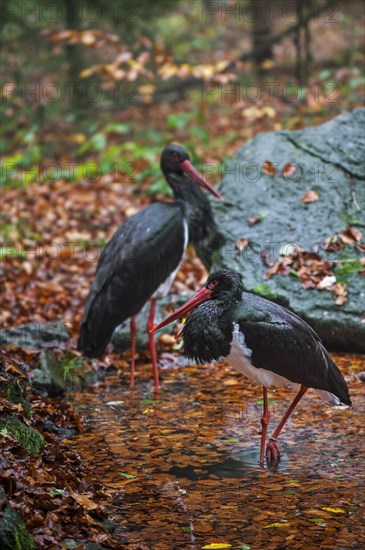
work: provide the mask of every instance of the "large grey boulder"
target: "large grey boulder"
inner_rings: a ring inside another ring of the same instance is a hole
[[[344,245],[341,250],[330,252],[323,248],[324,239],[338,234],[349,226],[365,233],[364,207],[365,203],[365,109],[359,108],[352,112],[342,114],[322,125],[298,131],[279,131],[259,134],[242,147],[228,165],[219,189],[225,202],[211,201],[220,235],[200,249],[199,254],[211,270],[224,267],[241,271],[246,289],[260,294],[286,306],[302,317],[316,329],[329,349],[357,350],[365,352],[365,320],[363,315],[365,298],[365,277],[359,274],[361,253],[359,242]],[[336,305],[336,294],[327,290],[305,289],[295,274],[275,275],[269,280],[264,279],[268,261],[275,261],[281,254],[290,253],[296,245],[307,251],[315,250],[322,257],[336,263],[333,272],[339,282],[347,285],[348,297],[344,305]],[[303,204],[302,197],[310,190],[319,193],[318,201]],[[295,166],[295,173],[288,177],[282,176],[282,169],[288,162]],[[278,171],[273,175],[269,175],[270,170],[262,169],[265,161],[270,161]],[[250,242],[241,252],[237,242],[244,248],[245,238]]]

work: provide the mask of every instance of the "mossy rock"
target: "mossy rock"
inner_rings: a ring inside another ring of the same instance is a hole
[[[0,433],[4,438],[8,432],[14,437],[21,447],[23,447],[31,456],[38,456],[46,444],[42,434],[33,428],[28,426],[14,415],[10,415],[0,420]]]
[[[355,246],[348,244],[337,252],[326,252],[323,247],[324,240],[339,233],[349,225],[364,233],[365,177],[365,108],[358,108],[350,113],[344,113],[322,125],[297,131],[283,131],[260,133],[241,148],[227,166],[224,178],[218,187],[225,201],[211,201],[215,219],[220,235],[219,247],[216,235],[213,242],[205,243],[198,252],[205,264],[213,271],[220,268],[234,269],[242,274],[246,291],[255,292],[286,306],[303,318],[316,330],[330,349],[365,352],[365,325],[363,318],[365,295],[364,277],[359,274],[361,253]],[[338,282],[347,283],[348,298],[344,305],[336,305],[334,293],[326,290],[304,289],[297,277],[277,275],[268,280],[263,279],[267,269],[262,260],[262,253],[268,254],[271,261],[275,261],[285,248],[294,246],[306,250],[318,250],[321,256],[340,265],[334,271]],[[300,200],[310,189],[319,193],[319,200],[304,205]],[[278,172],[272,175],[267,175],[262,168],[265,161],[271,161]],[[282,169],[289,162],[296,167],[295,173],[288,177],[282,174]],[[249,246],[239,253],[235,245],[242,238],[249,240]],[[258,218],[258,223],[249,223],[252,217]]]
[[[57,396],[63,393],[66,387],[66,382],[63,375],[61,363],[52,350],[42,350],[39,357],[39,367],[33,370],[33,377],[32,384],[35,392],[41,395]]]
[[[67,341],[70,337],[68,330],[63,323],[59,322],[50,323],[30,323],[21,325],[13,329],[5,330],[0,330],[0,345],[6,345],[13,344],[13,346],[31,349],[38,349],[45,345],[49,346],[52,345],[57,346],[59,342]]]
[[[5,382],[3,388],[4,393],[9,400],[16,404],[20,404],[22,407],[24,412],[29,416],[31,416],[31,412],[27,389],[21,386],[18,381],[14,380],[10,380],[9,382]]]
[[[11,507],[8,502],[4,491],[2,487],[0,487],[0,508],[2,511],[2,517],[0,517],[0,548],[3,550],[32,550],[36,548],[36,546],[23,521],[19,514],[14,510]]]

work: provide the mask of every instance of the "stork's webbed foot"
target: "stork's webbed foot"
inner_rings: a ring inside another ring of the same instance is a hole
[[[279,463],[280,459],[280,449],[279,445],[275,439],[270,438],[267,444],[266,449],[266,460],[268,465],[273,466],[277,465]]]

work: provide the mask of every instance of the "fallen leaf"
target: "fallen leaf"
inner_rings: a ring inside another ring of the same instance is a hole
[[[324,507],[322,509],[329,512],[336,513],[346,513],[345,510],[344,510],[340,508]]]
[[[77,503],[87,510],[92,510],[97,509],[98,505],[85,495],[79,494],[75,492],[71,492],[70,495]]]
[[[172,345],[176,344],[176,339],[174,336],[167,334],[163,334],[158,338],[159,342],[160,342],[165,345]]]
[[[211,543],[201,547],[202,549],[211,550],[217,550],[221,549],[228,548],[232,547],[232,545],[228,543]]]
[[[259,217],[254,216],[247,218],[247,222],[251,225],[254,225],[260,222],[261,221]]]
[[[231,386],[239,384],[236,378],[227,378],[229,379],[225,379],[222,383],[226,386]]]
[[[282,170],[282,176],[288,178],[292,176],[296,173],[296,168],[294,165],[289,162],[290,163],[285,164]]]
[[[301,202],[304,204],[315,202],[319,199],[319,193],[313,190],[309,190],[301,199]]]
[[[277,170],[271,161],[265,161],[262,166],[262,171],[266,174],[271,176],[276,174],[277,172]]]
[[[266,115],[270,118],[274,118],[276,116],[276,112],[274,108],[270,106],[266,106],[261,109],[262,113]]]
[[[96,43],[96,39],[95,35],[92,32],[86,31],[82,33],[81,39],[81,43],[87,46],[91,46],[95,44]]]
[[[362,239],[362,232],[352,227],[348,226],[342,231],[339,234],[340,239],[346,244],[351,244]]]
[[[336,277],[332,275],[328,275],[330,276],[326,276],[318,283],[317,288],[321,290],[328,288],[334,284],[336,283]]]
[[[238,255],[241,251],[242,252],[247,248],[249,241],[248,239],[241,237],[235,244],[235,250],[236,248]]]
[[[334,286],[334,290],[337,296],[336,301],[336,305],[343,305],[347,300],[347,289],[345,284],[338,283]]]
[[[326,523],[325,519],[321,518],[312,518],[308,520],[308,521],[319,524],[324,524]]]

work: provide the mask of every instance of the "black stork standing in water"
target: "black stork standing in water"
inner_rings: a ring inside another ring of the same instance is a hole
[[[329,355],[315,331],[299,317],[285,308],[263,298],[250,293],[244,292],[241,275],[236,272],[228,270],[220,270],[210,275],[204,287],[192,298],[154,328],[153,332],[175,320],[191,312],[182,329],[185,351],[188,356],[199,362],[210,362],[223,356],[228,363],[247,376],[263,386],[263,414],[261,419],[262,429],[260,456],[260,463],[264,461],[265,443],[269,418],[267,388],[270,384],[299,386],[299,391],[279,424],[269,439],[266,450],[266,459],[271,464],[279,461],[280,453],[277,438],[293,410],[308,388],[316,388],[325,400],[332,404],[343,404],[351,406],[348,388],[341,373]]]
[[[127,319],[131,318],[131,387],[134,386],[136,322],[135,315],[140,311],[147,301],[151,299],[151,305],[147,328],[153,329],[156,301],[167,294],[182,260],[188,241],[193,244],[205,239],[215,227],[213,216],[209,202],[200,187],[204,188],[221,200],[222,198],[193,166],[190,162],[188,152],[181,146],[170,144],[162,152],[160,164],[163,173],[174,194],[176,201],[167,203],[156,202],[129,218],[115,233],[104,249],[97,266],[95,278],[86,303],[78,340],[78,349],[91,357],[99,357],[103,355],[115,329]],[[159,387],[158,372],[154,336],[148,331],[153,366],[154,386]]]

